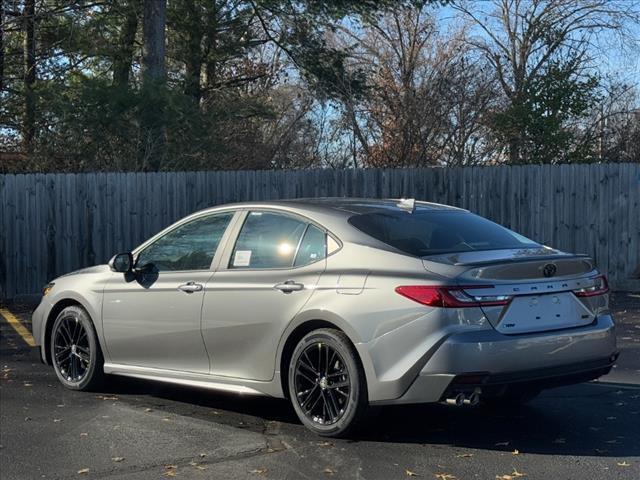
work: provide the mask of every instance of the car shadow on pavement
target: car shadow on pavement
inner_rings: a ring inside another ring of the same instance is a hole
[[[542,454],[619,457],[640,455],[640,385],[586,383],[546,391],[528,405],[509,409],[452,407],[442,405],[406,406],[387,407],[359,436],[360,440],[402,443],[439,444],[473,449],[498,450],[518,454],[522,452]]]
[[[375,409],[359,432],[345,440],[349,442],[404,443],[454,446],[460,448],[501,451],[511,454],[528,453],[585,456],[623,457],[640,455],[640,385],[594,382],[545,391],[529,405],[511,409],[492,409],[484,407],[454,407],[442,405],[417,405],[391,406]],[[188,415],[217,423],[265,433],[270,424],[278,423],[281,434],[292,433],[299,437],[317,438],[302,427],[288,401],[258,396],[242,396],[136,380],[114,377],[107,391],[132,404],[164,411],[169,414]]]

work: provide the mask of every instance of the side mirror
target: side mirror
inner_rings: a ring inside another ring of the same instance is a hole
[[[133,267],[133,255],[129,252],[116,254],[109,262],[109,266],[111,270],[115,272],[126,273],[131,272]]]

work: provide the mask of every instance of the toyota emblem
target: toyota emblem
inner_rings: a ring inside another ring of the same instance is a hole
[[[543,273],[545,277],[551,277],[555,275],[557,270],[557,266],[555,264],[547,263],[543,268]]]

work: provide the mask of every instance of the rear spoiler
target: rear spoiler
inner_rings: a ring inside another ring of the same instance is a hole
[[[532,256],[519,258],[506,258],[485,261],[463,262],[454,263],[455,266],[466,266],[470,265],[475,266],[481,265],[485,266],[489,265],[509,263],[521,263],[544,260],[562,260],[574,258],[586,258],[591,259],[590,255],[584,254],[563,254],[557,255]]]

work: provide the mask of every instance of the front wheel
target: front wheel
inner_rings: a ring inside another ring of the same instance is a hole
[[[368,401],[365,375],[356,352],[346,335],[341,331],[334,329],[320,329],[311,332],[301,339],[295,349],[289,366],[288,381],[290,399],[297,414],[304,425],[312,431],[323,436],[338,437],[346,435],[355,428],[366,412]]]
[[[103,378],[103,358],[93,324],[88,313],[81,306],[69,306],[62,310],[54,322],[51,337],[51,358],[57,377],[64,386],[73,390],[89,390],[97,387]]]

